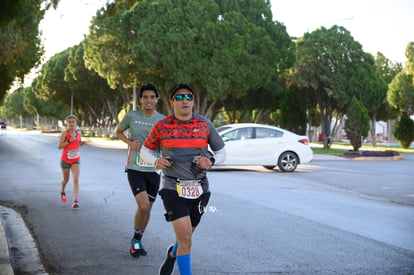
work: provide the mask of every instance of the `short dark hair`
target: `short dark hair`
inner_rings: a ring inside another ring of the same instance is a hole
[[[170,99],[173,99],[174,94],[179,90],[181,89],[185,89],[189,90],[193,95],[194,93],[192,89],[188,84],[180,83],[172,87],[169,93],[170,97]]]
[[[142,86],[141,87],[139,91],[139,98],[142,98],[143,95],[142,95],[144,91],[148,90],[153,91],[154,91],[157,98],[159,97],[159,92],[156,86],[154,85],[156,84],[149,83],[147,84],[146,84]]]

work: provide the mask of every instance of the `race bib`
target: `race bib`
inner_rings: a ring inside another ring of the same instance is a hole
[[[78,149],[76,150],[68,150],[67,153],[67,158],[70,159],[75,159],[79,157],[80,155],[80,153]]]
[[[179,196],[188,199],[196,199],[200,197],[203,193],[203,190],[201,185],[200,180],[177,180],[177,191]]]
[[[141,167],[155,167],[155,163],[154,162],[150,163],[147,162],[140,157],[140,155],[137,156],[136,164]],[[152,152],[153,156],[156,157],[156,152]]]

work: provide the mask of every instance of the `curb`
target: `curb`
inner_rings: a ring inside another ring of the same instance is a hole
[[[86,144],[90,144],[99,147],[109,148],[118,149],[128,149],[128,145],[123,142],[124,141],[118,140],[107,140],[103,139],[86,137],[82,137],[82,140],[86,141]]]
[[[352,160],[357,161],[367,161],[384,160],[403,160],[404,158],[401,154],[400,156],[388,157],[358,157],[352,158]]]
[[[14,275],[14,272],[11,265],[9,251],[8,245],[3,225],[3,222],[0,218],[0,274],[5,275]]]

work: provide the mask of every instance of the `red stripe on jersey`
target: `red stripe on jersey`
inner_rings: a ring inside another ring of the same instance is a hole
[[[169,140],[165,140],[161,141],[161,145],[164,147],[175,148],[197,148],[204,147],[208,146],[208,140],[206,139],[167,139]]]
[[[132,148],[129,148],[128,152],[129,150],[126,164],[127,168],[128,167],[132,152]]]
[[[199,148],[208,146],[209,129],[205,122],[194,117],[189,121],[184,123],[177,120],[172,115],[162,120],[161,120],[153,127],[144,144],[144,146],[152,150],[156,149],[158,145],[170,148]]]

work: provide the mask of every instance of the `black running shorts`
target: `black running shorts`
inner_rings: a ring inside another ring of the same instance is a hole
[[[141,192],[146,191],[148,195],[149,200],[153,202],[156,198],[159,189],[160,183],[160,175],[155,172],[144,172],[128,169],[127,171],[129,184],[132,192],[135,196]]]
[[[73,163],[68,163],[64,161],[63,161],[61,158],[60,163],[62,169],[67,169],[72,168],[70,167],[74,164],[80,164],[80,161],[77,161]]]
[[[195,227],[200,223],[201,217],[205,211],[211,194],[210,192],[204,193],[197,199],[188,199],[179,197],[177,191],[173,190],[166,189],[162,189],[159,193],[163,201],[164,207],[166,211],[165,217],[167,221],[173,221],[179,218],[186,216],[190,216],[192,226]]]

